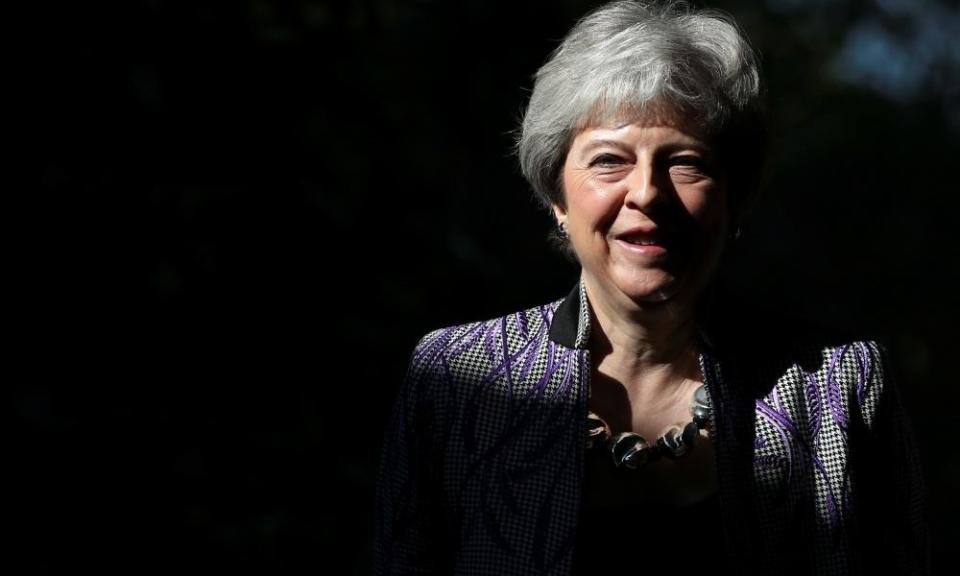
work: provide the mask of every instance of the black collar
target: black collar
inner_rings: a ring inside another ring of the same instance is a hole
[[[575,349],[583,349],[587,347],[591,323],[589,304],[586,298],[584,285],[581,278],[573,287],[555,311],[549,332],[550,339],[568,348]]]
[[[549,333],[550,339],[559,344],[572,349],[583,349],[588,348],[592,318],[589,302],[586,296],[585,286],[581,277],[555,311]],[[708,333],[707,328],[701,324],[699,329],[701,342],[708,350],[715,351],[712,331]]]

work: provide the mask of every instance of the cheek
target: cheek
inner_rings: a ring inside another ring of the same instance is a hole
[[[726,219],[727,214],[726,197],[723,189],[701,191],[683,196],[681,200],[687,212],[697,221],[708,227],[722,226]]]
[[[598,228],[616,216],[618,205],[616,191],[591,178],[586,174],[573,171],[565,171],[563,182],[564,186],[568,215],[571,221],[582,227]]]

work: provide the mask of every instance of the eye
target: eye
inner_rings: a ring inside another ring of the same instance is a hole
[[[711,180],[715,178],[714,167],[707,159],[698,155],[683,154],[678,156],[670,157],[667,161],[667,168],[675,181],[680,181],[691,183],[696,181]]]
[[[614,154],[608,153],[603,153],[593,158],[588,165],[590,167],[609,167],[618,166],[627,163],[625,159]]]
[[[707,170],[705,161],[701,157],[690,155],[678,155],[670,158],[668,164],[670,168],[677,167],[693,169],[705,172]]]

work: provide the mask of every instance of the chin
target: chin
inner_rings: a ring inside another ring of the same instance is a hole
[[[672,277],[663,281],[627,284],[621,286],[620,290],[632,300],[637,303],[665,303],[676,299],[681,290],[681,282]]]
[[[650,293],[646,293],[641,295],[633,296],[632,299],[637,302],[648,303],[664,303],[673,300],[676,294],[674,290],[662,289]]]
[[[665,288],[663,289],[627,294],[636,304],[664,304],[675,300],[678,292],[675,290]]]

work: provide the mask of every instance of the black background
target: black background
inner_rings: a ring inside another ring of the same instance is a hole
[[[535,71],[566,31],[595,2],[235,1],[176,2],[152,0],[113,6],[38,4],[25,45],[26,150],[38,159],[25,194],[12,193],[13,374],[15,550],[27,573],[66,573],[88,566],[102,573],[369,573],[374,485],[384,423],[415,341],[432,328],[491,317],[558,298],[567,292],[578,272],[547,247],[550,219],[535,204],[509,150]],[[782,310],[828,329],[878,338],[888,345],[920,446],[930,491],[937,549],[957,540],[957,452],[949,427],[954,421],[958,259],[956,160],[960,131],[956,50],[926,61],[911,91],[836,69],[846,42],[863,21],[875,21],[906,46],[919,32],[894,1],[715,2],[734,13],[761,53],[769,87],[771,159],[766,191],[725,272],[724,285],[743,303]],[[960,15],[952,3],[925,2],[925,9]],[[954,34],[956,17],[933,31]],[[881,52],[872,65],[890,66]]]

